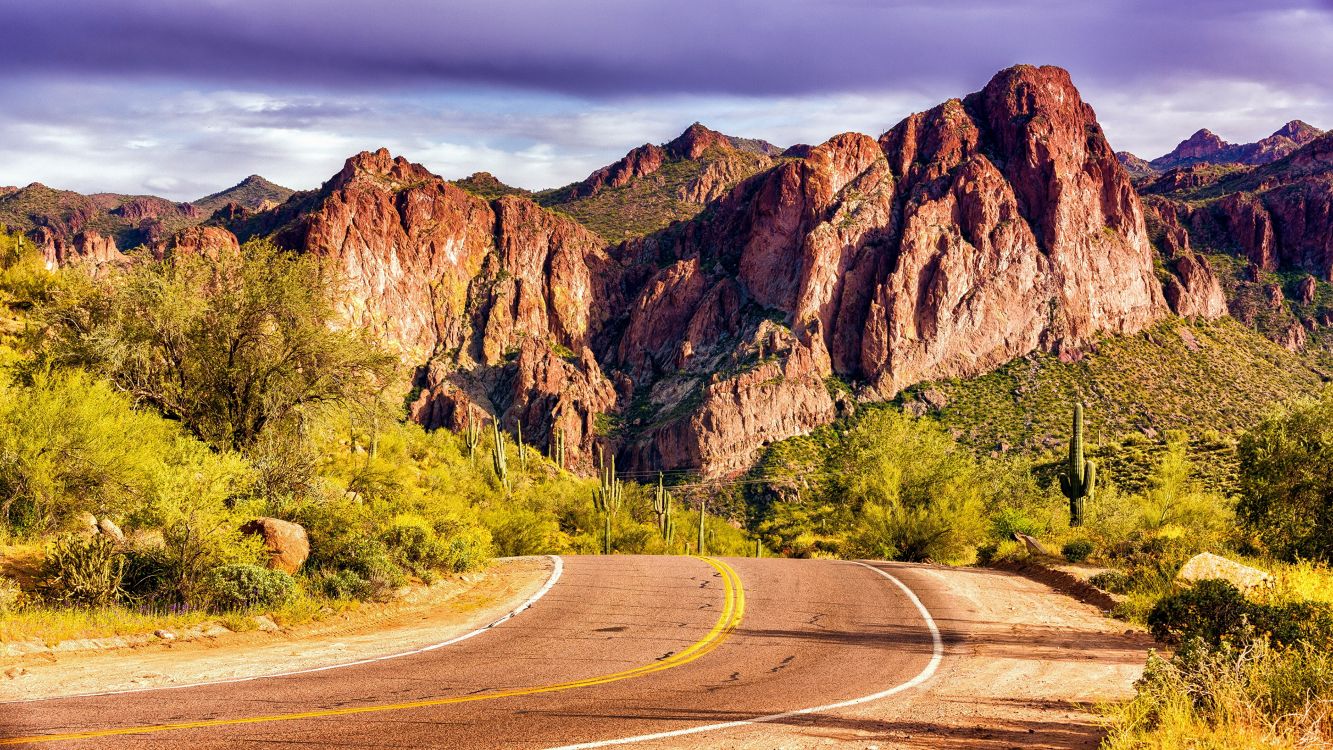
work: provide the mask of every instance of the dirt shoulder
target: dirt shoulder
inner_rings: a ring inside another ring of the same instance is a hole
[[[945,640],[945,656],[935,676],[918,689],[850,708],[650,743],[648,747],[732,748],[738,750],[784,750],[828,745],[869,750],[1008,750],[1012,748],[1055,750],[1092,750],[1104,735],[1092,708],[1096,704],[1130,697],[1153,641],[1147,633],[1104,616],[1098,608],[1075,600],[1043,584],[1009,571],[935,566],[895,566],[888,569],[910,586],[930,610]]]
[[[164,641],[159,639],[125,648],[29,654],[0,660],[0,700],[22,700],[243,678],[327,666],[411,650],[443,641],[491,623],[527,600],[548,580],[553,565],[548,557],[499,559],[487,570],[421,588],[402,600],[359,608],[318,622],[281,629],[238,633],[224,630],[190,640]]]

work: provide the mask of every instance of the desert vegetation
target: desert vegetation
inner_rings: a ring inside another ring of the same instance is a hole
[[[1333,692],[1333,476],[1325,469],[1333,447],[1333,390],[1311,399],[1318,373],[1238,325],[1170,322],[1140,336],[1108,340],[1074,363],[1035,354],[979,379],[917,386],[892,404],[862,405],[833,424],[772,445],[740,481],[712,482],[685,473],[620,475],[612,455],[599,456],[593,478],[566,470],[561,435],[543,452],[481,417],[462,432],[428,431],[405,419],[406,378],[396,358],[360,330],[338,326],[336,271],[313,256],[290,254],[261,239],[230,252],[156,260],[143,252],[93,278],[83,269],[49,270],[30,243],[4,234],[0,252],[0,639],[46,639],[146,631],[219,619],[238,630],[263,613],[282,624],[316,618],[452,574],[481,569],[492,556],[574,553],[708,554],[872,558],[964,564],[1016,564],[1046,551],[1046,563],[1075,566],[1117,601],[1115,615],[1148,626],[1172,651],[1150,659],[1135,701],[1108,709],[1108,748],[1175,747],[1187,736],[1199,747],[1305,747],[1330,742]],[[1272,585],[1246,588],[1215,580],[1181,584],[1181,566],[1200,552],[1216,553],[1266,572]],[[309,547],[294,566],[273,563],[280,552],[252,525],[265,519],[299,526]],[[1185,401],[1180,383],[1206,383],[1222,395]],[[1152,367],[1173,372],[1173,388]]]

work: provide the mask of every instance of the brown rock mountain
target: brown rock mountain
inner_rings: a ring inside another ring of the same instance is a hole
[[[28,234],[53,262],[68,262],[86,253],[96,266],[119,256],[120,252],[140,246],[156,247],[170,242],[176,233],[204,222],[218,210],[230,205],[250,212],[267,208],[287,200],[294,192],[253,174],[233,187],[191,203],[180,203],[154,196],[101,193],[86,195],[71,191],[59,190],[37,183],[9,191],[0,191],[0,225]]]
[[[1293,120],[1267,137],[1253,143],[1232,145],[1207,129],[1201,129],[1179,144],[1172,152],[1152,160],[1149,165],[1154,171],[1163,172],[1172,169],[1201,163],[1220,164],[1238,164],[1251,166],[1267,164],[1282,158],[1321,135],[1322,131],[1300,120]]]
[[[264,234],[291,248],[333,259],[346,284],[341,306],[348,323],[375,331],[417,369],[412,416],[428,426],[460,427],[470,419],[498,418],[510,430],[521,420],[527,437],[541,448],[559,427],[573,465],[589,467],[594,443],[616,450],[627,469],[695,469],[707,475],[743,470],[763,446],[829,422],[859,399],[883,400],[922,380],[978,375],[1031,351],[1075,352],[1103,333],[1133,333],[1169,314],[1139,196],[1065,70],[1019,66],[998,73],[981,91],[910,116],[878,138],[851,133],[779,154],[770,145],[726,136],[696,124],[670,144],[643,146],[574,186],[531,196],[513,193],[487,174],[452,183],[384,150],[357,154],[319,190],[293,194],[281,206],[253,214],[236,207],[215,217],[243,239]],[[1169,267],[1169,300],[1183,316],[1218,315],[1218,280],[1189,246],[1190,230],[1181,223]],[[217,252],[234,246],[216,225],[154,243],[154,253]]]
[[[613,247],[573,220],[515,194],[486,200],[384,151],[357,155],[328,183],[241,227],[242,234],[273,233],[284,245],[336,259],[348,279],[344,315],[378,332],[420,368],[414,415],[426,424],[455,427],[489,413],[543,445],[558,424],[576,464],[587,466],[594,440],[616,447],[627,467],[731,472],[746,467],[761,446],[828,422],[850,404],[834,378],[855,383],[861,398],[883,399],[922,379],[979,374],[1032,350],[1075,350],[1099,334],[1135,332],[1168,313],[1136,193],[1064,70],[1024,66],[1000,72],[981,92],[910,117],[878,139],[847,133],[777,162],[720,193],[703,215]],[[735,140],[697,126],[664,147],[643,147],[582,183],[596,197],[640,183],[674,164],[740,151]],[[1182,288],[1194,288],[1195,268],[1182,271]]]

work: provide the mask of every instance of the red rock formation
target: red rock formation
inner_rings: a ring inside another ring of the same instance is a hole
[[[384,151],[357,155],[317,194],[296,196],[272,214],[287,222],[276,235],[289,245],[336,260],[347,281],[346,317],[399,345],[406,362],[424,366],[412,414],[428,425],[458,426],[469,409],[496,417],[508,428],[521,420],[531,441],[540,446],[558,423],[573,454],[589,456],[600,414],[618,413],[620,450],[636,468],[697,468],[708,474],[740,470],[766,444],[829,422],[838,410],[824,383],[832,374],[860,383],[863,398],[886,398],[923,379],[976,375],[1035,349],[1073,352],[1099,334],[1138,331],[1168,311],[1154,271],[1141,205],[1089,109],[1062,69],[1020,67],[1001,72],[979,93],[910,117],[880,138],[844,134],[740,183],[715,199],[703,216],[607,251],[596,237],[571,220],[514,195],[488,202]],[[697,126],[659,150],[639,150],[598,179],[603,186],[641,174],[660,158],[696,159],[727,147],[766,150]],[[1179,300],[1202,316],[1216,311],[1206,268],[1182,252]]]
[[[182,255],[201,255],[214,258],[226,253],[239,253],[239,243],[235,235],[223,228],[212,226],[200,226],[186,229],[164,240],[153,244],[149,249],[154,257],[160,259]]]
[[[32,233],[32,240],[42,251],[47,268],[52,269],[69,265],[83,265],[95,272],[105,265],[123,262],[124,256],[117,248],[114,240],[93,231],[81,231],[68,241],[46,227],[40,227]]]
[[[631,151],[624,157],[618,161],[593,173],[575,188],[574,195],[581,197],[595,195],[604,189],[624,186],[634,179],[655,173],[667,159],[667,152],[660,147],[652,144],[646,144]]]
[[[631,265],[667,255],[681,260],[651,275],[630,309],[617,357],[639,378],[681,367],[720,370],[738,357],[734,350],[720,350],[728,340],[751,340],[752,322],[777,312],[790,322],[795,343],[775,356],[786,366],[800,362],[798,382],[808,384],[834,373],[866,383],[865,395],[886,398],[921,379],[978,374],[1037,348],[1073,349],[1100,332],[1133,332],[1166,313],[1137,196],[1064,70],[1022,67],[1000,73],[981,93],[911,117],[875,142],[863,135],[843,135],[742,184],[715,203],[710,218],[677,232],[627,245],[623,254]],[[681,425],[705,423],[718,431],[744,424],[725,444],[727,452],[751,455],[767,440],[804,431],[831,417],[831,403],[823,401],[794,421],[786,409],[754,412],[729,378],[711,384],[688,420],[677,419],[654,433],[652,446],[635,445],[635,460],[674,468],[702,459],[718,465],[711,432]],[[713,340],[671,340],[683,317],[678,305],[694,306],[722,282],[738,284],[743,308]],[[653,391],[684,387],[697,380],[686,371],[659,381]],[[683,395],[656,401],[677,410]]]
[[[1182,253],[1177,256],[1173,266],[1174,275],[1168,280],[1165,289],[1165,297],[1173,312],[1182,317],[1211,320],[1227,315],[1228,310],[1226,297],[1215,274],[1204,258],[1194,253]]]

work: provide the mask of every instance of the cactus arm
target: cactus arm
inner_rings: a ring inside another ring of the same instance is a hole
[[[1084,494],[1088,499],[1092,499],[1095,490],[1096,476],[1096,465],[1093,461],[1089,460],[1085,462],[1084,473]]]

